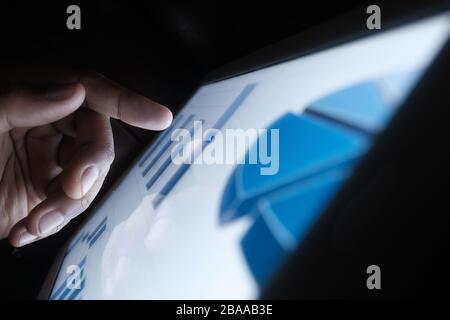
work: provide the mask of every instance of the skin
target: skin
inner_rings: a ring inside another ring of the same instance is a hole
[[[99,191],[114,158],[113,137],[109,117],[119,119],[131,125],[152,130],[162,130],[168,127],[172,120],[172,114],[167,108],[140,95],[136,94],[97,74],[89,74],[78,77],[76,81],[42,90],[35,90],[28,88],[16,88],[0,94],[0,240],[8,237],[12,246],[19,247],[47,237],[61,230],[68,222],[86,209]]]

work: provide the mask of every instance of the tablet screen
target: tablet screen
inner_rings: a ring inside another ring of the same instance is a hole
[[[375,138],[384,128],[448,39],[450,27],[449,14],[443,14],[332,48],[220,81],[202,85],[176,116],[172,124],[145,152],[71,241],[67,248],[49,299],[136,299],[257,298],[264,287],[290,254],[299,246],[321,214],[370,147]]]

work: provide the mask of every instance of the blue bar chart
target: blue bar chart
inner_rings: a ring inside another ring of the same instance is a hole
[[[168,147],[165,151],[166,155],[165,154],[165,159],[164,161],[158,169],[152,176],[150,180],[146,183],[146,189],[149,190],[154,184],[168,168],[173,162],[172,163],[170,143]],[[191,120],[193,125],[194,124],[189,131],[190,136],[192,136],[194,132],[195,128],[194,120],[193,114],[191,119],[190,117],[190,122]],[[198,122],[196,124],[200,125],[205,121],[196,119],[194,119]],[[181,149],[184,145],[177,145],[177,149]],[[187,123],[185,127],[189,125]],[[174,151],[177,152],[177,150]]]
[[[74,300],[82,298],[82,293],[86,283],[86,264],[88,259],[89,251],[106,232],[108,219],[105,217],[91,230],[81,232],[72,242],[65,251],[64,256],[68,256],[73,251],[80,246],[84,246],[84,254],[80,262],[77,264],[79,273],[77,278],[73,279],[71,273],[66,276],[60,284],[53,292],[50,297],[50,300]],[[73,287],[73,280],[79,281],[78,286]]]
[[[174,119],[169,128],[166,129],[157,139],[145,153],[141,160],[139,162],[139,167],[142,167],[154,151],[156,149],[157,149],[162,142],[165,141],[166,137],[171,135],[170,134],[174,131],[172,130],[177,127],[180,122],[183,118],[183,117],[182,113]]]
[[[50,300],[74,300],[79,298],[84,288],[86,280],[85,273],[85,268],[87,257],[85,256],[78,265],[79,277],[75,280],[79,281],[78,287],[68,282],[71,280],[69,275],[54,292],[50,297]]]
[[[219,130],[222,129],[227,122],[243,103],[255,88],[257,86],[256,82],[245,86],[243,89],[231,104],[213,125],[212,127]],[[173,175],[160,190],[155,198],[153,202],[154,207],[156,208],[161,205],[166,196],[170,193],[177,183],[189,169],[191,165],[189,164],[181,164]],[[208,142],[202,145],[202,151],[208,146]]]

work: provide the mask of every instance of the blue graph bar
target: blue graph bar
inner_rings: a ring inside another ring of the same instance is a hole
[[[78,289],[74,288],[74,289],[67,287],[66,288],[64,291],[56,300],[69,300],[73,299],[72,296],[75,296],[79,294],[82,290],[83,287],[84,289],[84,285],[85,279],[82,279],[80,284],[80,288]],[[81,278],[82,277],[82,273],[80,273]]]
[[[173,188],[176,184],[190,167],[190,164],[182,164],[181,166],[170,179],[163,187],[159,193],[155,198],[153,201],[153,205],[155,209],[156,208],[160,205],[164,198]]]
[[[66,295],[67,297],[67,295],[71,289],[67,288],[67,277],[61,284],[55,293],[54,292],[52,296],[51,294],[50,300],[63,300]],[[81,278],[83,276],[84,268],[87,259],[86,255],[78,265],[81,271],[80,270],[80,274]]]
[[[76,245],[85,238],[85,234],[83,233],[81,233],[76,239],[69,247],[66,251],[64,255],[65,256],[67,256]]]
[[[219,129],[220,130],[236,111],[250,94],[254,89],[257,85],[256,83],[252,83],[247,85],[224,113],[216,122],[214,126],[215,129]]]
[[[97,226],[92,232],[82,232],[73,242],[65,253],[66,257],[79,243],[83,243],[88,242],[89,244],[89,248],[93,246],[100,237],[105,231],[107,226],[107,217],[105,217]],[[54,300],[64,300],[70,292],[72,290],[66,287],[66,283],[68,278],[66,278],[60,286],[49,299]],[[84,266],[86,262],[87,258],[86,255],[78,265],[81,270],[81,276],[84,271]],[[69,299],[72,299],[72,295],[75,293],[72,293]],[[76,291],[81,291],[80,289]],[[84,279],[83,284],[84,286]]]
[[[147,183],[146,185],[146,189],[149,190],[162,174],[169,166],[171,164],[172,160],[171,156],[169,154],[169,157],[161,166],[158,170]],[[192,137],[195,128],[194,127],[190,130],[190,134]],[[200,121],[204,124],[204,120],[197,120]]]
[[[247,85],[235,99],[232,103],[228,108],[216,122],[213,127],[214,128],[220,130],[237,110],[258,84],[253,83]],[[181,166],[163,187],[159,193],[152,202],[155,209],[161,204],[165,197],[174,187],[178,181],[179,181],[189,168],[191,164],[182,164]],[[202,148],[202,152],[206,148],[209,144],[205,144]]]
[[[164,153],[170,146],[173,142],[170,138],[163,147],[153,159],[147,166],[143,172],[142,171],[142,176],[144,177],[154,165],[162,156]],[[183,123],[181,127],[181,128],[185,128],[194,117],[195,116],[191,114]]]
[[[65,287],[65,289],[61,295],[56,299],[59,300],[64,300],[64,298],[68,295],[71,290],[72,289],[70,289],[67,287]]]
[[[169,128],[166,129],[158,138],[152,145],[148,151],[146,153],[139,163],[139,167],[142,167],[143,165],[148,159],[154,150],[159,146],[162,141],[164,141],[166,136],[174,129],[177,124],[183,117],[184,116],[180,114],[172,123]]]
[[[167,168],[170,164],[171,162],[171,158],[169,157],[162,165],[158,170],[151,178],[147,183],[146,185],[146,189],[149,190],[153,185],[156,181]]]
[[[87,233],[83,236],[82,241],[83,242],[85,242],[89,235],[89,233]]]
[[[102,233],[106,228],[107,217],[105,217],[96,228],[92,233],[86,232],[85,234],[84,232],[79,235],[66,251],[64,256],[67,256],[80,242],[82,243],[86,242],[86,239],[89,243],[89,248],[93,245],[100,235],[96,235],[100,232],[99,231]],[[93,242],[92,240],[95,236],[95,240]]]
[[[80,285],[80,288],[78,289],[74,289],[74,290],[70,296],[69,296],[67,300],[73,300],[81,293],[84,288],[85,284],[85,279],[83,279]]]
[[[50,300],[55,300],[55,298],[59,296],[64,289],[66,285],[66,278],[57,290],[50,298]]]
[[[106,225],[105,223],[102,227],[96,234],[89,243],[89,247],[92,247],[95,243],[97,240],[102,234],[106,229]]]
[[[104,225],[106,225],[107,219],[107,217],[105,217],[96,228],[89,236],[87,239],[87,240],[89,243],[92,239],[102,227]]]

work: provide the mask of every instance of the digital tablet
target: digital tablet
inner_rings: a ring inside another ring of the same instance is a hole
[[[239,63],[231,66],[232,73],[207,77],[174,118],[172,125],[151,143],[92,213],[63,249],[48,277],[40,297],[55,300],[88,299],[255,299],[296,249],[302,246],[306,237],[329,204],[346,182],[400,107],[407,108],[403,103],[450,38],[450,12],[442,11],[423,17],[406,20],[376,32],[369,31],[336,43],[324,43],[322,47],[291,52],[283,57],[254,61],[257,66],[252,68],[239,68]],[[283,43],[302,42],[302,37],[298,36]]]

